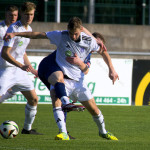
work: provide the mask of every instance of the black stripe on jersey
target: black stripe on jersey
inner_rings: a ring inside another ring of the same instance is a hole
[[[82,39],[84,40],[91,41],[92,39],[93,38],[89,37],[82,35]]]
[[[14,28],[18,29],[21,25],[21,23],[19,21],[15,26],[14,24]]]

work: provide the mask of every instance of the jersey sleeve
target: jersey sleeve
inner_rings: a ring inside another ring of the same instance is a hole
[[[46,35],[48,39],[49,39],[51,44],[59,45],[59,44],[61,40],[61,35],[62,37],[61,33],[63,32],[59,31],[53,31],[49,32],[46,32]]]
[[[0,29],[0,34],[1,32],[0,36],[0,40],[3,40],[3,33],[2,35],[3,31],[1,27]]]
[[[95,39],[93,37],[92,39],[91,46],[91,50],[92,52],[96,52],[99,51],[100,47],[97,43]]]
[[[88,68],[90,68],[91,62],[91,53],[89,53],[89,54],[84,61],[84,63],[88,65]]]
[[[2,28],[0,28],[0,51],[3,45],[3,36],[4,36]]]
[[[14,42],[15,38],[15,37],[11,39],[8,40],[10,41],[4,41],[4,46],[13,47]],[[11,26],[10,26],[7,31],[6,33],[13,33],[14,31],[13,27]]]

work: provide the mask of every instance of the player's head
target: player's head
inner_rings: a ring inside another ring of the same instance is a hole
[[[30,2],[24,2],[20,9],[21,21],[23,24],[24,25],[28,25],[32,23],[34,16],[35,11],[36,9],[36,5],[34,3]]]
[[[102,34],[98,33],[99,32],[95,32],[92,34],[97,40],[101,40],[105,45],[105,39]]]
[[[76,17],[74,17],[69,20],[67,28],[68,28],[69,35],[72,40],[77,41],[79,40],[80,34],[83,30],[82,22],[80,18]]]
[[[8,26],[9,25],[16,22],[18,18],[18,7],[13,5],[10,5],[6,7],[5,10],[5,22]]]

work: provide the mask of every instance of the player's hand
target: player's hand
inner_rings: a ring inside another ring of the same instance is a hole
[[[13,33],[6,33],[4,37],[3,36],[3,40],[8,41],[10,41],[8,40],[12,38],[16,35]]]
[[[23,70],[28,72],[32,72],[30,71],[34,68],[30,65],[24,65],[20,68]]]
[[[119,81],[119,77],[117,73],[115,72],[117,71],[111,71],[110,69],[109,73],[109,77],[112,81],[113,85],[118,78]]]
[[[75,65],[79,66],[80,65],[82,61],[78,56],[76,53],[75,53],[73,57],[66,57],[67,62],[68,62]]]
[[[34,69],[32,69],[31,72],[34,76],[35,74],[34,78],[38,78],[38,71]]]
[[[107,49],[105,45],[103,44],[102,40],[97,40],[97,44],[101,46],[101,50],[102,49],[105,51],[107,51]]]

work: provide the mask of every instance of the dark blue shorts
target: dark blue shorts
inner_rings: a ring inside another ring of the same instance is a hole
[[[58,71],[62,71],[61,69],[57,64],[55,60],[56,58],[56,51],[54,51],[54,52],[43,59],[40,63],[38,69],[38,75],[41,81],[45,84],[48,89],[50,89],[50,83],[48,81],[48,77],[54,72]]]

